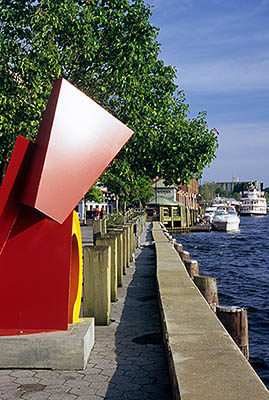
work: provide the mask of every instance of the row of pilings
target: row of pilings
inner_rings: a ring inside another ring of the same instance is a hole
[[[111,302],[116,302],[118,298],[118,287],[122,287],[123,283],[123,275],[126,275],[127,269],[133,259],[133,255],[135,250],[139,245],[140,236],[145,227],[146,219],[144,214],[135,216],[130,214],[127,221],[127,216],[122,220],[120,224],[107,223],[107,220],[101,220],[93,221],[93,245],[84,246],[84,274],[83,297],[83,317],[95,317],[95,325],[110,325]]]
[[[197,260],[192,260],[188,251],[183,250],[183,245],[176,242],[168,232],[164,225],[161,224],[164,234],[173,244],[175,249],[183,262],[188,273],[192,280],[208,303],[212,310],[213,310],[220,321],[224,326],[247,359],[249,359],[248,321],[247,312],[247,308],[234,306],[230,307],[226,307],[219,305],[217,283],[216,278],[208,276],[201,276],[199,273],[199,266]]]

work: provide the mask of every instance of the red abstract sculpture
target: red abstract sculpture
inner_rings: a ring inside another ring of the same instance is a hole
[[[24,334],[68,329],[68,323],[77,321],[74,312],[76,300],[79,294],[79,276],[80,240],[76,221],[73,216],[73,210],[84,195],[105,169],[132,134],[131,130],[80,91],[62,78],[55,83],[46,108],[35,144],[23,138],[18,137],[4,181],[0,191],[0,267],[1,271],[0,292],[1,315],[0,322],[0,335]]]

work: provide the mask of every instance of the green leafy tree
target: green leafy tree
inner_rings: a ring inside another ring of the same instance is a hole
[[[216,183],[212,183],[208,182],[199,186],[199,192],[201,196],[202,200],[208,202],[213,200],[216,196],[216,191],[218,187]]]
[[[32,140],[36,136],[40,122],[54,80],[59,76],[63,76],[82,90],[136,132],[107,170],[104,179],[108,189],[125,199],[133,195],[140,182],[146,182],[157,175],[164,178],[166,182],[187,181],[193,177],[199,177],[205,167],[214,157],[214,153],[217,146],[217,131],[208,129],[205,118],[205,113],[200,113],[195,119],[188,119],[188,107],[183,94],[175,84],[176,70],[159,59],[160,46],[157,40],[157,29],[148,21],[152,10],[141,0],[64,0],[59,2],[50,0],[0,0],[0,37],[1,41],[0,86],[0,175],[3,175],[18,133]]]
[[[236,184],[233,190],[233,193],[242,193],[242,191],[244,191],[248,190],[248,188],[252,185],[248,182],[240,182]]]
[[[84,197],[84,200],[87,201],[92,201],[100,204],[101,203],[104,201],[104,198],[102,190],[95,184],[94,184],[86,194]]]
[[[232,197],[232,193],[227,190],[226,190],[221,187],[217,187],[215,191],[215,194],[220,196],[221,197],[225,197],[227,198]]]

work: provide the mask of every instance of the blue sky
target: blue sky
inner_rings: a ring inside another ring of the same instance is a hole
[[[210,128],[216,127],[219,132],[219,147],[216,160],[204,172],[203,181],[230,181],[233,176],[245,180],[257,179],[268,187],[269,181],[269,0],[144,0],[148,4],[153,5],[151,23],[160,29],[158,40],[161,45],[161,58],[168,64],[175,66],[177,70],[177,84],[185,91],[187,102],[190,106],[190,118],[203,110],[207,111],[207,120]]]

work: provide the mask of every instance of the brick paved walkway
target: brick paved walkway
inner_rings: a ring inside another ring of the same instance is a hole
[[[118,301],[112,304],[112,320],[109,327],[96,327],[96,341],[86,369],[81,371],[19,370],[0,370],[0,400],[22,399],[29,400],[61,400],[140,399],[171,400],[166,362],[161,337],[160,321],[156,296],[155,279],[155,252],[151,242],[150,224],[141,240],[142,248],[136,251],[136,259],[127,270],[123,287],[118,290]]]

